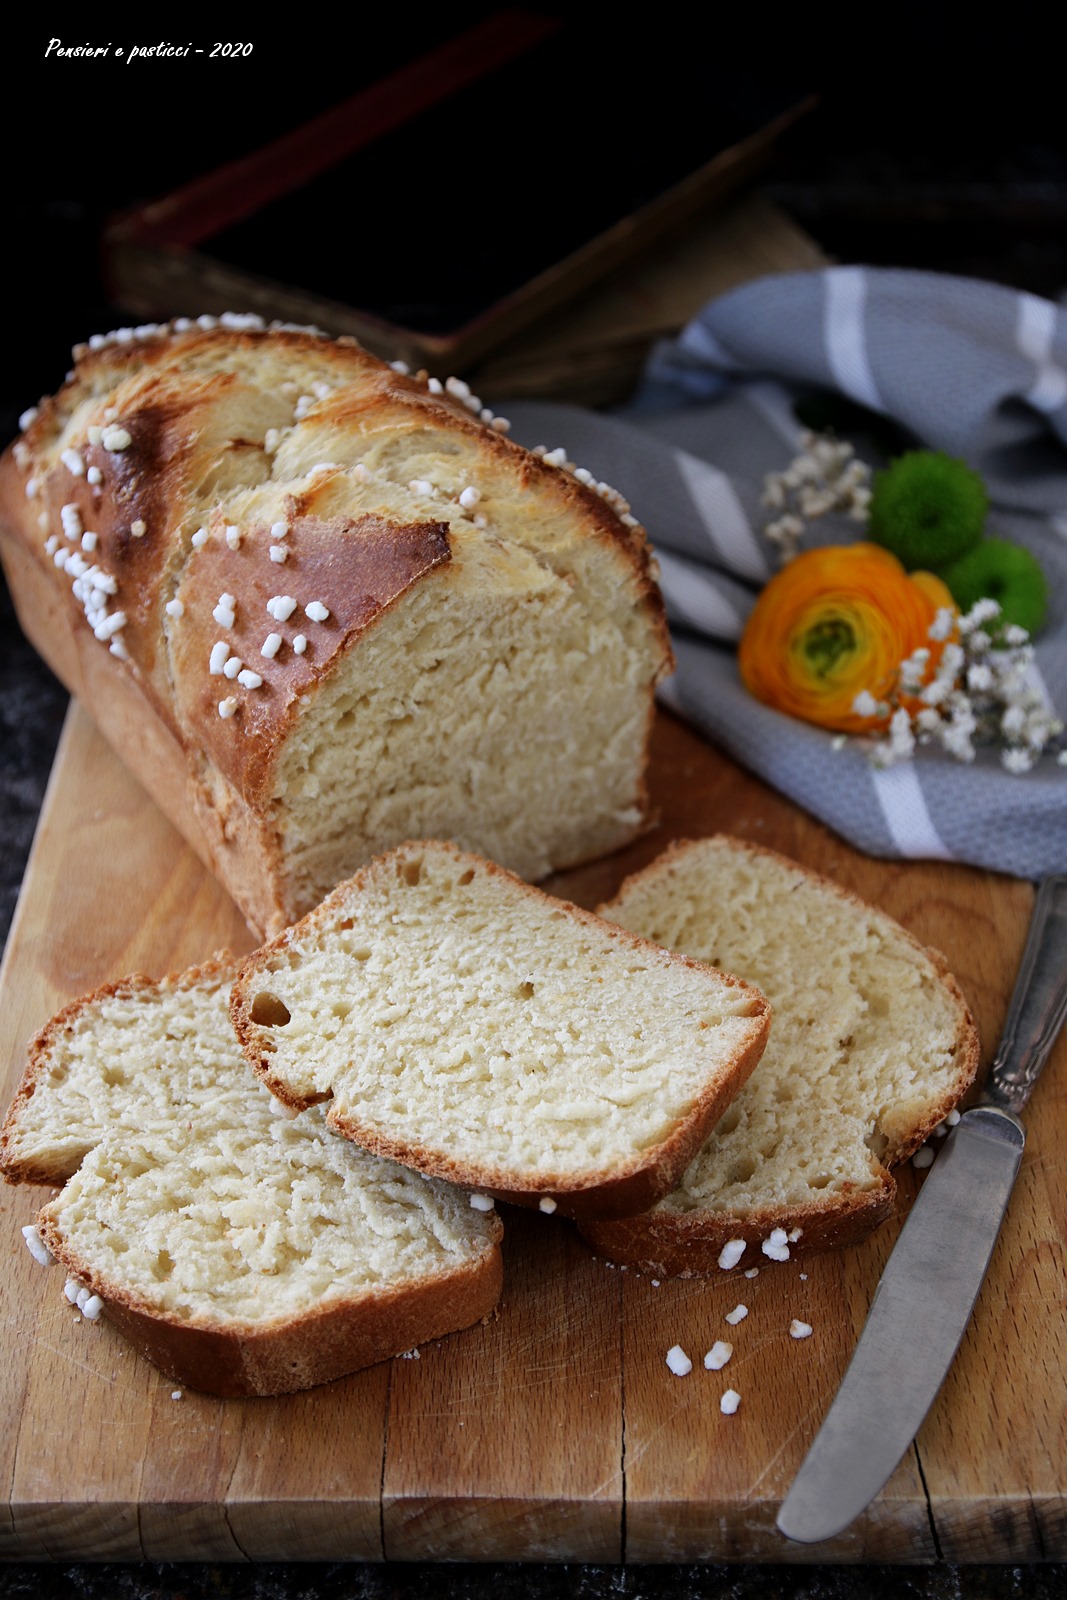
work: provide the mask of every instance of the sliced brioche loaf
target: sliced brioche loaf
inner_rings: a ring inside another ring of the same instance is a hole
[[[327,1121],[340,1133],[377,1153],[506,1198],[574,1215],[614,1216],[643,1211],[670,1190],[758,1059],[768,1030],[769,1008],[757,990],[682,956],[673,955],[529,886],[494,864],[441,843],[410,843],[373,861],[297,925],[247,959],[234,986],[232,1011],[238,1035],[257,1071],[277,1097],[296,1107],[331,1098]]]
[[[471,1207],[467,1193],[366,1153],[329,1134],[318,1109],[293,1118],[250,1073],[233,1036],[227,1001],[236,963],[218,961],[162,982],[136,977],[106,986],[62,1011],[35,1039],[24,1079],[0,1135],[0,1167],[8,1181],[65,1185],[36,1223],[47,1247],[73,1278],[103,1300],[109,1319],[165,1373],[190,1387],[225,1396],[278,1394],[324,1382],[479,1320],[493,1309],[501,1287],[500,1221]]]
[[[951,1109],[973,1080],[978,1059],[978,1038],[968,1007],[939,954],[924,948],[891,918],[833,884],[776,854],[724,837],[676,845],[628,881],[601,914],[659,943],[739,973],[762,989],[774,1008],[774,1026],[760,1065],[703,1146],[675,1190],[646,1215],[626,1221],[590,1224],[582,1231],[600,1253],[665,1275],[714,1274],[727,1241],[745,1240],[745,1254],[727,1256],[744,1269],[766,1261],[760,1247],[776,1229],[801,1234],[792,1246],[802,1252],[853,1242],[890,1214],[896,1191],[890,1168],[910,1155]],[[791,1243],[778,1235],[768,1253],[786,1255]]]

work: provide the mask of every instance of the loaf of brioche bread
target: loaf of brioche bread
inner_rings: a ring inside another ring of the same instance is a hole
[[[279,932],[369,857],[410,837],[449,837],[533,879],[620,846],[643,826],[647,807],[644,773],[654,684],[670,666],[670,645],[643,531],[617,493],[561,461],[516,446],[463,383],[405,376],[346,340],[262,325],[255,317],[205,318],[99,337],[80,349],[65,387],[23,417],[24,432],[0,462],[0,524],[11,587],[25,630],[125,760],[230,891],[257,932]]]
[[[855,1242],[892,1212],[896,1188],[891,1169],[909,1156],[953,1108],[974,1079],[979,1053],[977,1033],[968,1006],[939,953],[927,949],[885,913],[776,853],[723,836],[673,846],[647,868],[631,877],[600,914],[656,942],[729,969],[759,986],[774,1007],[773,1025],[764,1057],[671,1194],[645,1215],[615,1222],[590,1222],[582,1230],[600,1254],[664,1275],[703,1275]]]
[[[68,1273],[67,1292],[91,1317],[101,1310],[154,1364],[183,1385],[224,1396],[279,1394],[332,1379],[478,1321],[493,1311],[502,1281],[499,1219],[471,1205],[468,1193],[367,1154],[329,1132],[318,1108],[292,1119],[248,1070],[232,1032],[226,1005],[236,964],[223,959],[159,982],[136,977],[110,984],[65,1008],[32,1042],[26,1074],[0,1135],[0,1169],[9,1181],[63,1186],[37,1218],[39,1237]]]
[[[365,1147],[433,1174],[513,1200],[574,1216],[618,1216],[641,1211],[670,1189],[760,1057],[767,1035],[770,1009],[756,988],[672,954],[530,886],[493,864],[443,843],[421,841],[377,858],[298,924],[246,959],[234,987],[230,1010],[249,1061],[275,1095],[296,1108],[328,1099],[328,1125]]]

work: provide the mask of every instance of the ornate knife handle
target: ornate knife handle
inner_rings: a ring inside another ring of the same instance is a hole
[[[1002,1037],[988,1076],[983,1101],[1018,1113],[1025,1107],[1067,1014],[1067,874],[1045,878],[1038,889],[1026,944]]]

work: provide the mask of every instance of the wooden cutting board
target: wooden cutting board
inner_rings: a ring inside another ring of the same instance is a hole
[[[775,1512],[844,1371],[898,1224],[847,1252],[766,1265],[756,1278],[657,1283],[596,1260],[564,1221],[505,1208],[507,1275],[496,1320],[319,1390],[276,1400],[225,1402],[174,1389],[105,1324],[81,1321],[62,1296],[62,1271],[37,1267],[18,1236],[45,1193],[6,1188],[0,1234],[4,1358],[0,1380],[0,1473],[7,1490],[0,1520],[0,1551],[14,1559],[564,1559],[596,1562],[723,1560],[1018,1561],[1067,1558],[1065,1373],[1067,1369],[1067,1039],[1062,1040],[1027,1116],[1027,1155],[990,1275],[949,1381],[913,1448],[869,1512],[841,1538],[808,1548],[790,1545],[774,1531]],[[62,1003],[103,980],[136,969],[160,975],[226,944],[244,950],[251,940],[234,908],[75,706],[68,717],[0,980],[1,1063],[11,1095],[29,1035]],[[673,838],[726,830],[779,849],[867,896],[946,954],[976,1012],[988,1055],[1003,1018],[1033,900],[1030,885],[959,866],[873,862],[855,852],[664,714],[654,737],[653,790],[661,825],[629,850],[550,885],[591,907]],[[726,1374],[706,1372],[700,1360],[741,1298],[751,1314],[729,1334],[736,1352]],[[695,1359],[688,1378],[673,1377],[663,1358],[677,1342]],[[736,1416],[722,1416],[718,1397],[730,1385],[743,1396]],[[788,1337],[793,1316],[813,1324],[808,1341]],[[916,1179],[902,1175],[902,1210]]]

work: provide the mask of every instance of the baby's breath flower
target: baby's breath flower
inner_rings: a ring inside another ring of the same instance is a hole
[[[934,620],[928,630],[928,634],[931,639],[937,642],[949,639],[956,624],[956,613],[950,607],[942,607],[937,612]]]
[[[946,640],[933,680],[923,683],[931,652],[919,649],[899,664],[895,686],[881,703],[867,690],[857,695],[852,708],[860,715],[890,716],[888,730],[871,744],[870,760],[883,769],[912,754],[916,743],[937,744],[957,761],[974,762],[979,744],[999,744],[1001,765],[1016,776],[1030,772],[1043,752],[1064,733],[1064,726],[1031,681],[1034,649],[1025,630],[1015,626],[987,628],[1000,614],[997,602],[984,598],[954,624],[960,643],[953,639],[952,613],[939,613],[929,636]],[[1059,764],[1067,767],[1067,750],[1056,755]]]
[[[764,528],[765,536],[778,547],[780,561],[783,566],[798,553],[807,522],[837,511],[861,523],[867,520],[871,496],[869,466],[855,457],[853,448],[848,442],[806,431],[801,437],[802,450],[782,472],[768,474],[764,480],[761,501],[770,510],[787,514],[771,520]]]

